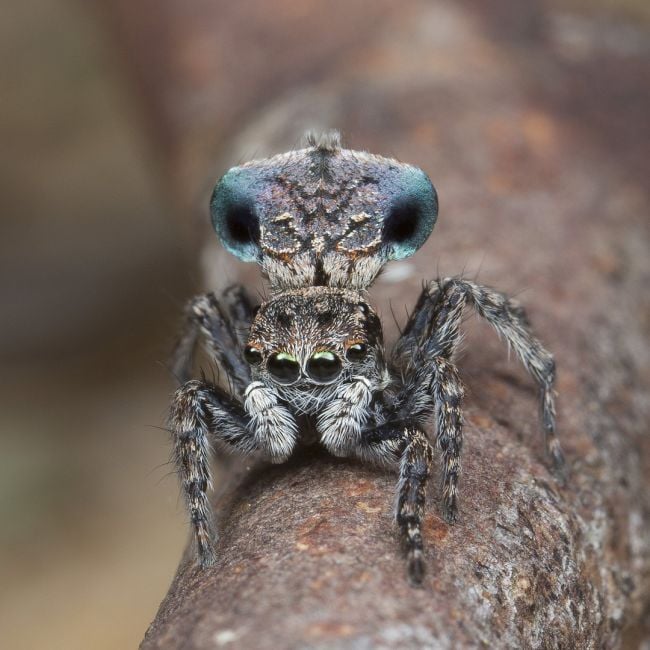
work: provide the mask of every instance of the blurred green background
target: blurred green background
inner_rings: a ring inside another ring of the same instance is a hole
[[[185,514],[168,464],[168,437],[161,429],[173,384],[164,366],[185,299],[197,289],[199,276],[186,223],[190,219],[169,187],[170,155],[160,131],[143,107],[142,68],[132,75],[127,47],[117,37],[109,0],[100,7],[60,0],[27,0],[4,4],[0,10],[0,198],[2,205],[0,240],[0,494],[0,626],[3,648],[129,648],[137,645],[169,584],[186,537]],[[650,10],[644,0],[553,3],[570,16],[613,11],[624,24],[648,25]],[[565,44],[579,53],[583,36],[565,21]],[[194,184],[201,187],[212,174],[199,159]],[[299,13],[300,2],[285,2],[267,12]],[[240,79],[231,87],[245,97],[252,80]],[[478,3],[467,1],[465,10],[479,14],[486,10]],[[243,26],[226,21],[218,29],[235,32]],[[220,100],[236,107],[238,97],[230,94]],[[143,11],[155,11],[155,3],[142,3]]]

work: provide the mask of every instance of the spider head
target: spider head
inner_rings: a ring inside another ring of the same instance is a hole
[[[283,387],[311,388],[336,384],[347,376],[377,372],[383,366],[381,325],[377,315],[358,293],[348,290],[313,287],[286,292],[263,304],[252,323],[245,355],[257,379]]]
[[[425,173],[416,167],[366,153],[341,148],[336,134],[319,139],[308,139],[309,147],[231,168],[216,185],[211,202],[212,223],[224,246],[242,260],[259,262],[274,288],[286,289],[318,285],[362,290],[368,287],[387,261],[404,258],[413,254],[429,236],[437,219],[438,205],[436,191]]]

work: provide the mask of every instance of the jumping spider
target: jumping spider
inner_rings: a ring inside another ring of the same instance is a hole
[[[424,289],[400,337],[389,354],[385,354],[380,320],[364,293],[386,261],[410,256],[429,236],[437,217],[437,196],[423,171],[391,160],[341,148],[336,136],[319,140],[309,140],[309,147],[231,169],[215,188],[211,205],[214,226],[226,248],[243,259],[259,261],[271,286],[272,298],[255,308],[242,287],[231,287],[218,298],[212,293],[195,298],[188,306],[185,330],[175,352],[174,370],[183,383],[173,398],[170,419],[176,464],[190,513],[201,566],[214,563],[213,531],[208,493],[210,482],[209,456],[212,443],[243,454],[256,452],[279,464],[288,459],[307,428],[315,430],[321,444],[335,456],[353,456],[399,468],[396,519],[407,549],[408,575],[414,584],[422,583],[424,569],[421,527],[425,503],[425,488],[434,455],[427,424],[435,417],[435,443],[442,455],[442,500],[445,520],[455,522],[462,439],[462,384],[452,360],[459,338],[464,307],[469,303],[512,347],[539,386],[546,448],[556,470],[565,462],[555,433],[554,360],[532,334],[522,307],[503,294],[458,277],[432,281]],[[193,349],[200,335],[205,341],[209,354],[228,375],[231,391],[204,380],[190,379]]]

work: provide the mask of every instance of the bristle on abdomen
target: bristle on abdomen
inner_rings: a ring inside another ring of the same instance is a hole
[[[334,153],[341,149],[341,136],[339,130],[330,130],[322,132],[310,131],[305,133],[304,139],[307,145],[307,146],[316,148],[320,151],[328,153]]]

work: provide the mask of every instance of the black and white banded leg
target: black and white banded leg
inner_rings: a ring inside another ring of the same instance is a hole
[[[385,465],[399,465],[399,479],[396,492],[395,516],[406,552],[408,576],[413,584],[418,585],[422,583],[425,574],[424,547],[422,528],[426,503],[426,485],[430,475],[433,458],[433,450],[424,431],[416,425],[396,422],[363,432],[355,453],[365,461],[369,460]]]
[[[462,402],[464,394],[464,389],[457,370],[452,362],[441,356],[433,356],[434,349],[430,351],[425,344],[416,343],[410,354],[414,362],[404,368],[403,385],[397,396],[391,420],[417,422],[424,426],[429,412],[434,411],[436,416],[436,444],[442,453],[442,467],[441,478],[443,515],[448,522],[453,523],[457,518],[458,486],[461,470],[461,455],[463,439],[463,431]]]
[[[554,389],[555,373],[555,364],[552,356],[530,330],[530,324],[523,308],[516,301],[497,291],[460,278],[448,278],[432,282],[423,292],[396,348],[398,357],[404,358],[416,346],[427,350],[429,354],[451,359],[459,340],[463,311],[466,304],[471,304],[476,310],[516,352],[525,367],[539,385],[541,419],[545,440],[546,450],[556,472],[564,468],[564,459],[559,441],[556,434]]]
[[[449,361],[441,357],[436,357],[432,360],[434,367],[434,373],[431,385],[431,391],[434,397],[436,410],[436,443],[442,452],[442,506],[444,518],[450,523],[457,521],[457,501],[458,483],[461,470],[462,430],[463,423],[462,414],[462,401],[464,393],[464,389],[455,366]]]
[[[275,450],[269,450],[268,443],[262,444],[258,426],[261,418],[269,422],[280,421],[287,415],[283,412],[276,414],[277,405],[264,400],[262,395],[256,394],[253,407],[247,404],[245,408],[236,400],[220,388],[204,381],[193,380],[186,383],[177,390],[173,398],[169,420],[170,428],[173,438],[173,458],[190,515],[200,563],[204,567],[214,563],[214,530],[208,494],[211,486],[210,455],[212,441],[219,442],[230,449],[243,454],[260,451],[271,456],[271,460],[290,455],[292,447],[279,453]],[[287,427],[295,432],[295,423],[289,423]],[[248,398],[257,391],[254,386],[248,394]]]
[[[231,325],[231,329],[239,343],[239,347],[244,348],[247,342],[250,325],[258,309],[258,305],[254,304],[244,287],[238,284],[234,284],[226,288],[222,293],[220,297],[220,303],[227,313]]]
[[[397,491],[396,521],[402,532],[402,536],[406,546],[408,574],[411,581],[415,584],[421,584],[425,573],[425,566],[423,554],[422,522],[424,517],[426,498],[426,486],[433,458],[433,451],[424,432],[416,427],[406,427],[404,434],[407,442],[400,460],[400,476]]]
[[[228,376],[236,393],[241,395],[246,386],[250,381],[250,369],[241,352],[245,344],[249,325],[254,313],[254,308],[242,286],[235,285],[225,290],[219,299],[212,293],[197,296],[188,303],[185,309],[185,321],[183,329],[172,355],[172,371],[181,384],[191,379],[193,355],[200,336],[202,340],[211,359],[215,360]]]

